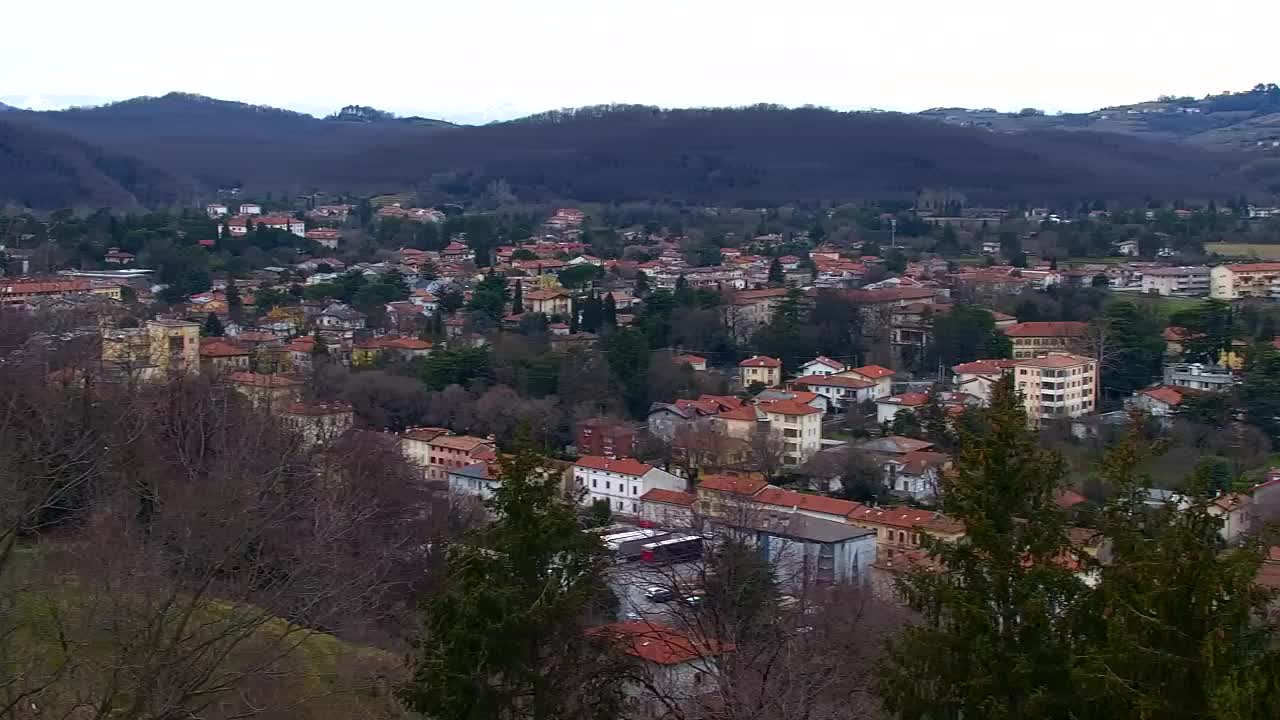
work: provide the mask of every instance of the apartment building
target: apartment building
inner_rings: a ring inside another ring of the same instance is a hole
[[[1180,296],[1187,297],[1208,295],[1210,288],[1210,269],[1206,266],[1183,266],[1181,267],[1165,267],[1151,268],[1143,271],[1141,285],[1142,292],[1164,296]]]
[[[687,480],[632,458],[608,458],[600,456],[582,456],[573,466],[573,474],[578,488],[585,490],[582,499],[583,504],[589,505],[596,501],[608,502],[612,511],[619,513],[637,515],[641,514],[641,497],[655,489],[683,492],[687,489]]]
[[[1229,300],[1244,298],[1268,298],[1280,295],[1280,262],[1216,265],[1210,272],[1210,283],[1209,296],[1214,299]]]
[[[1083,350],[1088,332],[1088,324],[1083,322],[1061,321],[1063,322],[1027,322],[1014,324],[1002,329],[1003,333],[1013,342],[1013,359],[1024,359],[1051,352],[1078,352]]]
[[[1024,405],[1028,418],[1034,425],[1045,419],[1073,418],[1096,412],[1099,383],[1098,363],[1095,359],[1069,353],[1052,352],[1046,355],[1020,360],[1013,369],[1017,389],[1022,393]]]

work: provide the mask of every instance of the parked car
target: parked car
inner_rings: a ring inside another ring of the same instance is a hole
[[[671,590],[657,586],[653,586],[646,589],[644,594],[647,599],[653,602],[665,603],[673,600],[677,597]]]

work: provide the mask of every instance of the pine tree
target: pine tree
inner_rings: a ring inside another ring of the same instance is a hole
[[[581,718],[615,716],[621,697],[622,672],[592,654],[592,637],[587,633],[593,608],[607,590],[604,580],[605,555],[598,539],[580,530],[576,510],[562,498],[560,473],[550,471],[525,439],[515,454],[499,460],[501,482],[487,506],[496,518],[490,526],[473,534],[465,543],[450,545],[444,585],[423,607],[426,630],[418,647],[411,679],[397,693],[410,710],[438,720]]]
[[[950,544],[924,535],[922,541],[937,568],[912,570],[900,581],[899,590],[921,614],[921,622],[902,631],[890,645],[878,669],[878,690],[888,710],[903,720],[946,718],[1002,719],[1067,717],[1066,707],[1074,699],[1071,678],[1071,629],[1066,615],[1085,588],[1060,561],[1068,547],[1065,518],[1053,501],[1062,483],[1064,465],[1060,455],[1039,448],[1010,377],[996,384],[990,407],[984,412],[990,428],[983,436],[963,436],[955,476],[943,481],[949,516],[965,525],[966,540]]]
[[[225,291],[225,298],[231,320],[239,322],[243,315],[243,302],[237,286],[234,279],[230,279],[227,284]]]
[[[514,286],[512,297],[512,314],[517,315],[521,314],[525,312],[523,302],[523,282],[517,281]]]
[[[580,322],[580,326],[583,331],[594,333],[598,331],[603,319],[603,313],[601,303],[595,291],[596,290],[592,290],[584,301],[582,311],[582,317]]]
[[[1139,422],[1134,422],[1124,440],[1108,453],[1100,474],[1112,494],[1098,524],[1109,549],[1108,561],[1093,568],[1099,582],[1087,602],[1078,609],[1079,635],[1085,638],[1076,675],[1079,698],[1076,718],[1280,718],[1280,651],[1271,639],[1275,626],[1266,612],[1274,594],[1256,585],[1256,576],[1263,559],[1263,547],[1252,539],[1239,548],[1223,552],[1220,531],[1223,521],[1209,512],[1214,498],[1211,465],[1203,464],[1189,482],[1190,507],[1149,507],[1146,489],[1151,481],[1138,470],[1150,451]]]
[[[634,291],[636,297],[643,297],[648,293],[650,288],[647,273],[639,270],[636,277]]]
[[[205,321],[201,329],[201,335],[207,337],[220,337],[224,335],[224,329],[220,319],[215,313],[210,312],[207,316]]]
[[[768,271],[768,275],[767,279],[770,284],[783,284],[785,280],[785,276],[783,268],[779,259],[775,257],[771,262]]]
[[[602,308],[602,327],[611,329],[617,327],[617,309],[616,302],[611,292],[607,292],[604,296]]]

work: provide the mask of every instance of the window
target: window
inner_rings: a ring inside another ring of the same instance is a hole
[[[598,481],[595,477],[592,480],[592,487],[597,489],[598,485]]]
[[[611,490],[611,484],[610,482],[606,480],[605,486],[606,490]]]
[[[636,485],[632,485],[631,487],[631,491],[632,495],[636,495],[638,491],[638,486]]]

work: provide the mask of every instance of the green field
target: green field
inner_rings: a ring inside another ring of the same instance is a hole
[[[1280,244],[1238,243],[1206,243],[1204,247],[1206,252],[1210,252],[1229,257],[1254,258],[1271,261],[1280,261]]]

